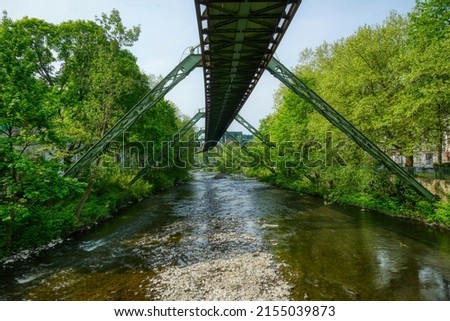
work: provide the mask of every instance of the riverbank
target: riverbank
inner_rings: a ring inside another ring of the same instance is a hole
[[[122,173],[116,170],[100,171],[92,191],[79,218],[75,214],[82,193],[72,195],[55,203],[31,206],[27,209],[29,213],[25,218],[11,222],[6,221],[0,222],[0,263],[15,260],[24,260],[44,250],[51,248],[67,239],[81,236],[100,224],[111,219],[117,212],[149,196],[171,187],[179,182],[191,179],[190,173],[172,173],[161,171],[152,175],[152,180],[140,180],[132,185],[128,184],[135,175]]]
[[[393,195],[385,195],[381,196],[370,192],[362,192],[357,191],[352,192],[351,188],[347,188],[344,192],[340,193],[328,187],[324,183],[320,186],[313,184],[307,179],[290,178],[285,176],[280,177],[273,173],[269,174],[265,171],[252,170],[244,173],[247,176],[280,188],[322,198],[325,204],[329,205],[334,203],[342,205],[356,206],[362,211],[374,211],[385,215],[420,224],[444,231],[450,232],[450,203],[446,199],[438,201],[434,203],[430,203],[417,197],[414,192],[404,191],[397,196]]]
[[[442,284],[448,284],[450,279],[450,235],[439,231],[374,213],[365,213],[353,206],[325,205],[323,200],[272,186],[252,179],[213,179],[214,173],[194,173],[194,180],[163,191],[121,210],[104,224],[100,224],[81,237],[54,246],[29,259],[13,262],[0,267],[0,300],[188,300],[448,300],[450,293]]]

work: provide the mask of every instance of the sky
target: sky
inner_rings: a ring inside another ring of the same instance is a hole
[[[6,10],[9,17],[15,20],[25,16],[38,18],[54,23],[70,20],[92,20],[104,13],[110,13],[112,9],[118,9],[126,27],[140,25],[141,33],[139,41],[129,49],[138,59],[138,64],[145,73],[165,76],[175,67],[186,54],[186,48],[199,44],[199,38],[194,4],[194,0],[0,0],[0,11]],[[411,11],[415,4],[415,0],[303,0],[301,5],[276,52],[277,59],[291,69],[297,64],[299,53],[306,48],[314,48],[326,41],[331,42],[352,35],[359,26],[381,24],[392,10],[404,15]],[[239,114],[257,128],[259,121],[274,111],[274,101],[273,97],[281,83],[266,71]],[[183,114],[192,117],[198,110],[204,108],[204,94],[203,71],[198,67],[165,97],[174,102]],[[247,132],[242,126],[234,122],[229,129]],[[199,127],[205,126],[199,123]]]

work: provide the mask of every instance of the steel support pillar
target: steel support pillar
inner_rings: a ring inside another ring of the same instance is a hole
[[[195,143],[200,143],[198,140],[201,135],[204,134],[205,134],[205,130],[200,130],[195,133],[195,134],[191,136],[187,143],[188,148],[189,147],[193,147],[194,149],[199,146]],[[188,151],[188,149],[184,149],[181,151],[180,158],[184,157]]]
[[[238,114],[234,119],[248,130],[250,131],[250,133],[258,138],[265,144],[270,147],[275,147],[275,144],[274,144],[263,135],[254,127],[241,116]]]
[[[323,116],[352,140],[359,146],[387,168],[389,170],[394,173],[404,182],[415,190],[419,194],[432,203],[439,198],[434,195],[422,185],[410,174],[395,162],[348,121],[312,90],[307,87],[303,82],[281,63],[274,58],[272,58],[268,65],[267,70],[289,88],[307,101]]]
[[[90,165],[92,161],[99,157],[111,141],[112,141],[119,135],[127,130],[147,111],[155,105],[173,88],[191,72],[194,68],[198,66],[201,61],[202,57],[200,54],[191,54],[182,61],[160,82],[150,91],[133,107],[101,138],[91,146],[89,150],[70,167],[64,174],[64,176],[75,176],[81,169]]]
[[[199,120],[205,116],[205,114],[203,111],[199,111],[182,129],[173,136],[172,140],[163,146],[159,154],[158,158],[147,162],[147,164],[141,169],[139,171],[135,177],[130,181],[130,185],[134,184],[137,180],[143,176],[147,171],[159,161],[163,158],[165,150],[174,146]]]
[[[228,132],[226,132],[225,135],[226,136],[230,138],[233,142],[241,148],[244,152],[246,154],[250,157],[252,157],[252,153],[250,151],[244,144],[240,143],[238,139],[235,136]],[[275,171],[272,167],[268,166],[263,160],[263,165],[273,173],[275,173]],[[272,145],[268,145],[270,146],[274,146],[273,143]],[[264,139],[263,142],[265,142]]]

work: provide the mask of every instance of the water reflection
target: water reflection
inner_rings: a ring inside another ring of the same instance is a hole
[[[421,285],[422,283],[421,293],[424,298],[428,300],[432,300],[436,299],[441,300],[450,300],[450,285],[447,279],[439,272],[430,267],[422,267],[419,272],[419,278]]]
[[[284,274],[293,285],[293,300],[450,300],[450,235],[445,233],[373,213],[363,212],[354,207],[325,206],[321,200],[268,186],[252,180],[212,180],[212,174],[197,174],[194,181],[161,193],[121,211],[116,217],[79,239],[58,246],[26,261],[10,264],[0,268],[0,300],[140,300],[149,299],[146,287],[149,280],[166,267],[175,265],[181,267],[214,258],[221,258],[234,254],[265,250],[273,251],[285,265]]]
[[[300,211],[286,211],[282,213],[268,214],[267,219],[280,227],[277,231],[270,231],[267,237],[276,241],[275,251],[289,266],[286,272],[294,286],[294,299],[333,300],[449,300],[450,256],[448,251],[438,250],[446,247],[436,243],[435,231],[390,218],[382,217],[372,213],[361,212],[354,208],[331,207],[323,206],[317,201],[301,204]],[[289,191],[284,197],[277,192],[277,200],[284,199],[284,204],[289,203],[293,196]],[[437,239],[448,244],[449,240],[441,236]]]

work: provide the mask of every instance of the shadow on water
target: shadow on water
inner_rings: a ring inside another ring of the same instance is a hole
[[[284,276],[293,285],[292,296],[296,300],[450,300],[450,238],[449,234],[374,213],[364,212],[352,207],[324,206],[322,200],[279,189],[251,180],[212,180],[212,174],[197,173],[193,182],[177,186],[120,211],[114,218],[94,229],[87,235],[59,245],[26,260],[7,264],[0,269],[0,300],[142,300],[153,299],[149,294],[149,280],[168,267],[173,266],[183,267],[200,262],[260,251],[272,251],[280,261],[284,262]]]

